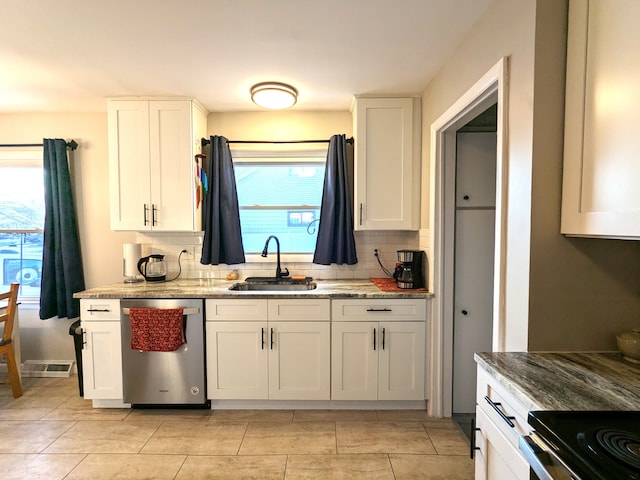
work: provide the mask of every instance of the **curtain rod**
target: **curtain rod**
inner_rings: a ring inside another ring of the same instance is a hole
[[[310,143],[329,143],[330,140],[307,140],[285,141],[262,141],[232,140],[228,140],[229,144],[233,143],[244,144],[287,144]],[[203,147],[210,144],[210,139],[202,138],[201,141],[201,146]],[[346,139],[346,143],[352,144],[354,139],[351,137]]]
[[[44,145],[41,143],[39,144],[0,144],[0,148],[8,148],[29,147],[41,147]],[[66,142],[67,147],[71,149],[72,150],[76,150],[78,146],[78,144],[75,140],[71,140],[68,142]]]

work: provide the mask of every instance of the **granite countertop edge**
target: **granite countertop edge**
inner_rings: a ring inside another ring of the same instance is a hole
[[[243,280],[199,279],[181,279],[168,282],[142,282],[130,284],[124,283],[111,284],[88,289],[74,294],[74,298],[85,299],[153,298],[206,298],[230,299],[246,297],[255,298],[277,298],[281,299],[294,298],[332,298],[411,299],[432,297],[434,293],[423,291],[382,291],[368,279],[354,280],[329,280],[313,279],[317,284],[317,288],[313,290],[295,291],[235,291],[229,290],[230,286]]]
[[[474,357],[477,363],[491,374],[529,410],[556,410],[609,411],[613,410],[632,411],[640,410],[640,365],[626,361],[619,352],[493,352],[489,353],[476,353]]]

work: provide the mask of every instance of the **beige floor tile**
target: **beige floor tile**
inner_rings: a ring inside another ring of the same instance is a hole
[[[293,420],[294,410],[211,410],[210,421],[252,422],[255,421],[269,421],[284,422]]]
[[[474,466],[473,461],[467,456],[419,455],[411,455],[391,454],[390,459],[395,475],[396,480],[412,480],[416,479],[429,480],[473,480],[474,476]]]
[[[247,423],[231,423],[191,422],[165,421],[158,429],[145,445],[141,453],[148,454],[173,454],[196,455],[236,455],[238,451],[247,427]]]
[[[456,428],[449,429],[447,428],[427,428],[427,432],[438,455],[469,455],[469,444],[461,432]]]
[[[93,408],[91,400],[86,400],[81,397],[72,397],[68,399],[57,408],[50,411],[44,418],[46,420],[122,420],[126,418],[130,415],[130,409],[123,409]]]
[[[239,453],[243,455],[266,454],[336,454],[335,422],[254,422],[249,425]]]
[[[270,455],[262,456],[188,456],[175,479],[177,480],[277,480],[283,480],[287,459],[287,455]]]
[[[423,423],[427,429],[427,430],[432,429],[458,429],[457,424],[450,418],[440,418],[428,417],[426,421],[423,421]]]
[[[0,421],[7,420],[39,420],[44,418],[48,414],[56,410],[55,409],[49,408],[4,408],[0,407]]]
[[[79,421],[46,449],[44,453],[138,453],[158,428],[158,422],[139,422],[105,421]]]
[[[53,442],[60,437],[75,424],[71,422],[41,421],[0,421],[0,453],[40,453]],[[66,453],[75,453],[73,452],[63,452]]]
[[[296,410],[293,417],[293,421],[376,421],[377,419],[376,412],[373,410]]]
[[[325,479],[330,480],[336,479],[355,480],[359,479],[366,480],[376,480],[381,479],[393,480],[394,476],[388,456],[384,454],[356,454],[354,455],[289,455],[287,465],[285,480],[291,480],[308,479],[321,480]]]
[[[421,422],[336,422],[337,449],[339,454],[354,453],[403,453],[426,454],[436,454],[435,450]]]
[[[31,396],[25,395],[15,399],[11,398],[3,402],[2,408],[12,409],[15,408],[39,408],[54,409],[58,407],[68,400],[69,397],[61,396],[51,396],[45,397]]]
[[[39,454],[0,454],[0,469],[2,480],[60,480],[67,477],[65,476],[86,456],[82,454],[61,454],[57,455]]]
[[[405,422],[422,421],[426,421],[430,418],[425,410],[379,410],[376,411],[378,420],[381,421]]]
[[[71,473],[65,480],[111,480],[115,479],[122,480],[173,480],[186,457],[179,455],[147,455],[125,454],[89,454]]]

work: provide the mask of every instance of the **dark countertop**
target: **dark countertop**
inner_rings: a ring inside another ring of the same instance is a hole
[[[317,288],[313,290],[295,291],[231,291],[228,287],[242,280],[231,281],[215,279],[180,279],[175,281],[165,282],[143,282],[131,284],[120,283],[107,285],[93,288],[74,294],[74,298],[199,298],[239,298],[243,297],[260,298],[302,298],[306,297],[323,298],[367,298],[376,299],[429,298],[434,294],[423,291],[412,291],[408,290],[390,292],[382,291],[368,279],[354,280],[314,280],[317,284]]]
[[[479,353],[475,355],[476,362],[490,373],[530,410],[640,410],[640,365],[631,363],[623,359],[619,352],[528,353],[513,352]]]

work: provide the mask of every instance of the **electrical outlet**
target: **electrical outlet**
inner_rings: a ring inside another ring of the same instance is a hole
[[[179,250],[177,251],[176,255],[179,257],[182,251],[181,259],[187,259],[192,260],[194,257],[194,247],[192,246],[184,246]]]

